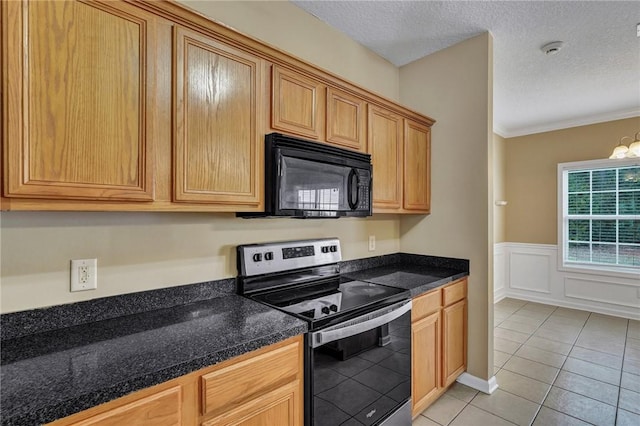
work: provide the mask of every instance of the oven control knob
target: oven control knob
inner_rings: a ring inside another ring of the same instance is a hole
[[[335,245],[331,245],[329,248],[330,252],[337,252],[337,246]]]
[[[334,312],[337,312],[338,310],[338,309],[337,305],[333,304],[331,305],[330,305],[329,309]]]
[[[329,246],[324,246],[322,247],[321,248],[321,252],[324,253],[328,253],[330,249]]]
[[[321,308],[321,312],[326,315],[327,315],[331,312],[330,311],[329,307],[324,306],[324,307]]]
[[[273,252],[266,252],[264,255],[264,259],[268,261],[273,260]]]
[[[254,262],[258,262],[262,261],[262,254],[260,253],[255,253],[252,258]]]

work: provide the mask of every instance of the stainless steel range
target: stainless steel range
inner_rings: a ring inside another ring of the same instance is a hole
[[[305,422],[306,426],[367,425],[411,425],[411,339],[410,320],[411,300],[409,291],[388,286],[348,279],[340,274],[341,249],[339,239],[322,239],[237,246],[238,274],[238,290],[240,294],[308,321],[309,331],[305,337]]]

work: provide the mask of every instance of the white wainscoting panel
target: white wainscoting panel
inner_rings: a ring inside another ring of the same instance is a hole
[[[507,270],[505,248],[503,243],[494,244],[494,304],[505,297],[506,291]]]
[[[606,281],[573,277],[565,277],[564,284],[565,295],[566,297],[597,302],[605,302],[610,304],[628,307],[637,307],[639,299],[637,298],[638,290],[637,286],[622,284],[610,280]]]
[[[561,306],[640,320],[640,279],[624,278],[603,274],[569,272],[558,270],[557,263],[558,248],[554,245],[513,243],[499,243],[494,246],[494,301],[508,297]]]
[[[544,293],[550,293],[550,264],[551,260],[549,254],[526,251],[511,251],[510,256],[510,271],[509,280],[510,288],[514,289]]]

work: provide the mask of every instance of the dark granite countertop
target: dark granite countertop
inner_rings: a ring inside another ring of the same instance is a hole
[[[353,264],[346,263],[343,267],[343,275],[351,279],[396,287],[410,290],[412,297],[416,296],[469,275],[469,264],[467,260],[418,255],[402,253],[386,256],[382,261],[376,258],[362,259],[358,260]],[[370,267],[361,269],[362,265]]]
[[[386,285],[410,290],[412,298],[428,291],[444,285],[468,275],[468,273],[450,269],[417,267],[413,265],[397,265],[399,266],[381,267],[346,274],[347,277],[352,279]]]
[[[235,294],[235,279],[215,281],[110,297],[71,304],[1,315],[0,400],[2,425],[35,425],[52,421],[148,387],[306,332],[308,326],[305,322]],[[348,278],[394,286],[410,290],[413,297],[469,274],[469,260],[400,253],[387,255],[341,262],[341,273]]]
[[[160,383],[302,333],[306,332],[307,326],[305,322],[240,296],[228,295],[212,299],[38,333],[2,341],[0,381],[1,391],[0,396],[2,425],[33,425],[52,421],[147,387]]]

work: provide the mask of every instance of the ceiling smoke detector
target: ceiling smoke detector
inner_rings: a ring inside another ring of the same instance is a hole
[[[541,47],[541,50],[547,55],[554,55],[558,53],[561,49],[563,46],[563,42],[561,41],[555,41],[550,43],[549,43]]]

